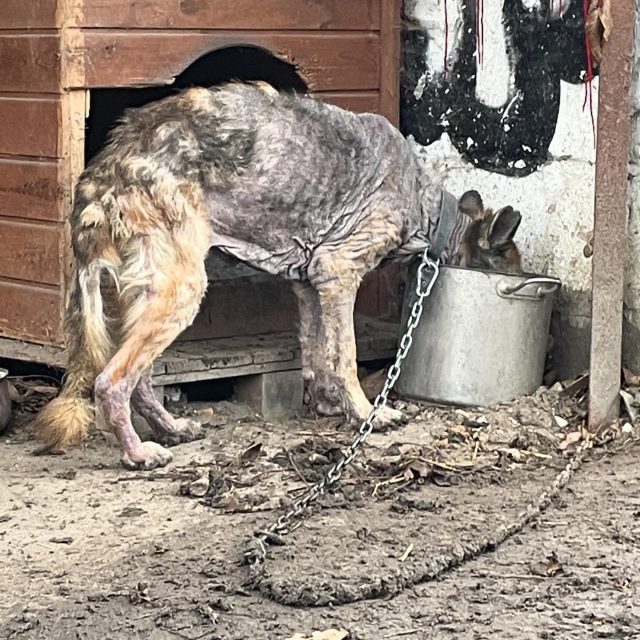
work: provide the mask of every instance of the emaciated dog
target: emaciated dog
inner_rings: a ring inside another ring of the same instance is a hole
[[[195,423],[173,418],[153,395],[150,374],[151,364],[193,320],[208,285],[203,261],[213,246],[253,266],[291,280],[299,302],[303,376],[313,390],[318,412],[362,420],[372,409],[358,382],[353,314],[356,296],[362,277],[386,258],[416,255],[439,239],[439,259],[507,271],[520,262],[512,239],[521,217],[510,206],[494,214],[484,210],[478,192],[468,192],[449,210],[439,177],[422,172],[408,142],[383,116],[355,114],[307,97],[278,93],[268,85],[233,83],[214,89],[195,88],[127,113],[104,149],[89,163],[76,188],[70,227],[77,272],[65,315],[69,356],[67,374],[61,393],[35,418],[34,431],[50,450],[82,441],[92,420],[92,393],[120,444],[124,466],[149,469],[169,463],[173,454],[155,441],[141,441],[131,424],[130,405],[147,420],[158,442],[173,444],[200,437]],[[377,417],[378,425],[398,424],[403,414],[386,406]]]

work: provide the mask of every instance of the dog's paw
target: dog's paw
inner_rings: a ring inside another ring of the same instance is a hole
[[[156,441],[168,447],[175,446],[180,444],[202,439],[205,437],[205,432],[200,422],[189,418],[179,418],[174,420],[173,428],[157,432],[155,436]]]
[[[321,401],[316,403],[316,412],[319,416],[328,417],[345,416],[345,411],[341,406],[335,405],[325,401]]]
[[[131,470],[150,470],[159,467],[165,466],[173,460],[173,455],[170,451],[159,444],[149,441],[145,441],[140,444],[140,446],[130,453],[125,452],[120,459],[124,467]]]
[[[385,405],[378,412],[374,418],[373,423],[373,430],[376,432],[382,432],[390,430],[406,424],[408,420],[406,415],[397,410]]]
[[[206,436],[205,431],[201,423],[195,419],[185,418],[179,418],[175,420],[176,428],[176,433],[181,438],[180,442],[189,442],[202,439]]]

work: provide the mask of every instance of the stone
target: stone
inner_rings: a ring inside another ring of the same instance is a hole
[[[267,421],[279,418],[294,416],[302,411],[303,397],[303,383],[301,370],[270,372],[246,377],[239,380],[235,389],[235,399],[249,405]]]

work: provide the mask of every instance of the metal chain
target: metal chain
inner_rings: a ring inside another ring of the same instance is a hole
[[[422,316],[424,300],[430,295],[439,273],[439,262],[432,259],[425,248],[417,273],[415,291],[416,299],[412,306],[405,333],[401,339],[394,363],[389,370],[383,388],[374,401],[372,409],[367,417],[361,424],[356,438],[343,454],[342,458],[328,470],[323,479],[311,487],[299,498],[294,501],[288,511],[281,516],[274,524],[258,533],[255,547],[245,553],[245,562],[254,566],[262,564],[266,558],[268,544],[279,540],[299,526],[299,520],[309,506],[329,488],[339,481],[345,469],[355,458],[374,428],[374,420],[378,413],[387,403],[389,394],[397,381],[401,371],[401,365],[407,356],[413,341],[412,335]],[[427,282],[425,273],[428,269],[434,271]]]

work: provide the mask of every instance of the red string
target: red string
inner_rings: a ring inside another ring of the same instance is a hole
[[[592,82],[594,77],[593,70],[593,65],[591,47],[589,36],[586,27],[589,14],[589,0],[583,0],[584,28],[585,32],[586,72],[585,93],[583,104],[583,111],[588,102],[594,140],[594,145],[596,138],[596,127],[593,106],[593,91]],[[598,4],[600,5],[600,0]]]

